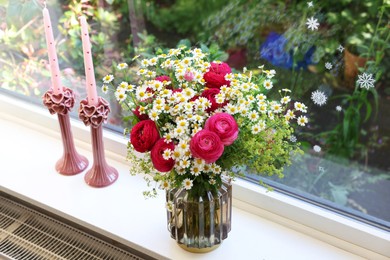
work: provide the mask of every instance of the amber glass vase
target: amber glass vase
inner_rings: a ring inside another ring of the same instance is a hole
[[[217,193],[209,191],[200,196],[194,196],[188,191],[183,188],[179,189],[174,189],[167,191],[166,196],[167,202],[170,201],[173,203],[173,209],[167,211],[167,224],[172,238],[184,249],[191,252],[201,253],[211,251],[218,247],[227,236],[231,229],[232,192],[230,180],[225,179],[222,184]]]

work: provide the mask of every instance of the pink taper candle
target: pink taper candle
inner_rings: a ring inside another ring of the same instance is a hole
[[[86,85],[88,104],[91,105],[97,105],[98,101],[98,98],[96,88],[96,83],[95,79],[93,63],[91,49],[91,45],[89,37],[88,29],[88,25],[85,17],[81,16],[80,18],[82,42],[84,59],[85,72],[86,76]]]
[[[49,61],[51,73],[51,78],[52,86],[54,94],[57,94],[62,93],[62,89],[60,77],[60,72],[58,62],[55,45],[50,17],[48,10],[45,5],[43,12],[43,19],[44,23],[46,40],[48,52]]]

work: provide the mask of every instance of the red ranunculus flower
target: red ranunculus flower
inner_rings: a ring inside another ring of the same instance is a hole
[[[220,137],[221,141],[224,145],[230,145],[237,139],[239,131],[238,126],[238,125],[235,120],[234,117],[227,113],[217,113],[212,116],[206,120],[205,124],[204,129],[211,131],[215,133]]]
[[[207,98],[211,103],[211,107],[207,109],[206,110],[207,113],[214,111],[218,108],[225,106],[227,104],[226,100],[224,103],[220,104],[217,103],[215,97],[216,95],[220,93],[220,89],[216,88],[208,88],[210,89],[206,89],[201,95],[203,97]]]
[[[217,134],[208,130],[201,130],[193,136],[190,142],[190,150],[192,154],[195,158],[200,158],[204,160],[208,163],[213,163],[218,160],[223,153],[224,149],[224,146]]]
[[[143,153],[143,152],[150,151],[159,138],[160,138],[158,130],[156,125],[155,122],[149,119],[150,120],[144,120],[137,123],[132,129],[130,135],[130,141],[136,151]]]
[[[164,138],[160,138],[154,145],[152,149],[150,154],[153,165],[158,171],[163,172],[169,172],[173,167],[175,163],[174,159],[171,158],[167,160],[163,157],[163,154],[166,149],[169,149],[173,151],[175,147],[173,143],[174,142],[166,143]]]
[[[231,69],[228,64],[221,62],[223,63],[216,63],[212,62],[210,65],[209,71],[204,74],[203,77],[206,82],[206,86],[210,88],[219,88],[224,85],[230,86],[230,81],[225,80],[225,76],[226,74],[231,73]]]
[[[140,121],[145,120],[146,120],[150,119],[148,115],[146,114],[140,114],[139,110],[139,106],[137,106],[135,110],[132,111],[135,116],[137,116],[137,117]]]
[[[162,82],[166,81],[167,82],[171,82],[171,84],[167,86],[166,87],[166,88],[171,89],[173,89],[172,85],[172,81],[170,77],[166,75],[162,75],[155,78],[155,80]]]

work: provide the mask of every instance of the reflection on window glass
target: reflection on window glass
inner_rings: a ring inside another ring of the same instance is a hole
[[[122,97],[114,92],[120,83],[110,77],[125,79],[122,84],[137,84],[140,61],[179,45],[196,46],[208,50],[214,60],[225,61],[233,68],[241,72],[244,68],[255,69],[262,65],[277,72],[273,84],[279,89],[285,88],[293,91],[292,99],[304,100],[310,113],[310,120],[307,127],[289,138],[291,142],[300,142],[304,147],[305,155],[293,157],[293,164],[285,168],[283,179],[269,178],[271,183],[276,182],[292,191],[308,197],[316,197],[361,216],[377,218],[388,226],[390,219],[390,164],[388,158],[390,151],[390,88],[388,84],[390,76],[389,55],[389,0],[344,1],[220,0],[98,0],[85,1],[73,0],[54,1],[47,0],[47,5],[51,14],[63,84],[73,89],[80,100],[86,96],[84,71],[80,32],[78,17],[86,14],[89,23],[96,78],[99,89],[99,94],[111,102],[110,124],[125,127],[130,125],[129,116],[122,107],[127,105],[121,101]],[[42,18],[43,1],[33,0],[0,1],[0,40],[1,88],[39,100],[42,95],[50,86],[50,76]],[[279,92],[270,90],[269,95],[278,96]],[[247,171],[250,177],[251,168],[248,164]]]

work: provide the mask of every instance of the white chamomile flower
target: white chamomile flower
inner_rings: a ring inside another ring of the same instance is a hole
[[[294,104],[294,108],[299,111],[306,113],[307,112],[307,108],[306,105],[302,104],[304,103],[299,102],[295,102]]]
[[[117,100],[120,104],[122,102],[126,99],[127,95],[123,92],[125,91],[116,91],[115,94],[115,96]]]
[[[120,63],[117,65],[117,68],[118,70],[122,70],[128,67],[128,64],[126,63]]]
[[[259,117],[258,113],[255,111],[250,111],[248,114],[248,118],[253,122],[257,121],[257,120]]]
[[[341,112],[342,111],[342,107],[338,105],[337,107],[336,105],[336,111]]]
[[[170,185],[168,181],[164,180],[166,181],[161,182],[160,187],[165,190],[166,190],[170,189]]]
[[[321,147],[317,145],[314,145],[313,148],[314,151],[318,153],[321,152]]]
[[[288,111],[287,109],[285,116],[286,120],[294,119],[295,117],[295,115],[293,111],[289,109]]]
[[[282,98],[280,102],[283,104],[286,104],[290,102],[291,100],[289,96],[286,96]]]
[[[141,62],[141,66],[144,67],[150,66],[149,65],[149,60],[147,59],[143,59]]]
[[[210,180],[209,178],[209,184],[211,185],[215,185],[216,184],[216,180],[211,178]]]
[[[121,82],[118,86],[118,88],[127,89],[128,83],[126,82]]]
[[[170,132],[166,132],[168,133],[164,133],[163,138],[164,136],[164,142],[167,143],[171,143],[172,141],[173,136],[172,135]]]
[[[325,68],[329,70],[330,70],[334,67],[333,66],[330,62],[326,62],[325,64]]]
[[[163,152],[163,157],[165,160],[169,160],[171,157],[172,150],[170,149],[165,149]]]
[[[314,103],[315,104],[319,106],[321,106],[325,104],[326,104],[327,100],[327,96],[321,91],[317,90],[313,92],[312,91],[311,98]]]
[[[310,8],[314,6],[313,3],[313,1],[309,1],[311,2],[307,2],[308,7]]]
[[[253,125],[251,129],[253,134],[257,134],[261,131],[261,127],[257,124]]]
[[[263,114],[267,113],[267,105],[265,104],[261,104],[259,107],[259,111]]]
[[[180,167],[184,168],[184,169],[189,167],[190,166],[190,162],[189,160],[185,158],[185,159],[180,160],[179,164],[180,166]]]
[[[318,20],[313,17],[309,18],[308,18],[306,23],[308,27],[309,30],[310,28],[313,32],[313,30],[317,30],[319,25]]]
[[[232,115],[233,115],[239,112],[238,107],[229,103],[226,107],[227,113],[228,113]]]
[[[306,116],[299,116],[297,120],[298,125],[303,126],[307,125],[305,124],[308,123],[308,120]]]
[[[106,94],[108,93],[108,86],[107,85],[103,85],[102,88],[101,87],[103,93]]]
[[[193,185],[193,181],[188,178],[187,178],[183,180],[182,184],[186,190],[190,190],[191,189]]]
[[[171,154],[171,158],[177,161],[181,159],[180,158],[182,157],[182,151],[181,153],[180,149],[176,148],[175,149]]]
[[[374,87],[375,80],[373,79],[373,75],[371,74],[364,73],[360,75],[358,75],[358,79],[357,82],[360,87],[363,88],[369,89]]]
[[[269,79],[273,78],[276,74],[276,71],[272,69],[273,70],[265,70],[264,73],[265,73],[267,78]]]
[[[230,81],[232,81],[234,77],[234,74],[230,73],[229,73],[225,75],[225,80]]]
[[[178,137],[185,134],[186,130],[185,132],[185,128],[181,127],[176,127],[174,130],[174,134],[177,138]]]
[[[272,109],[274,113],[278,113],[282,112],[282,106],[278,103],[274,102],[271,106]]]
[[[129,84],[128,84],[126,88],[126,90],[131,92],[137,87],[135,85]]]
[[[110,74],[111,75],[105,75],[107,76],[103,77],[103,82],[107,84],[111,82],[112,80],[113,82],[114,76]]]
[[[201,168],[199,166],[195,165],[193,165],[190,170],[191,174],[195,176],[197,176],[201,174]]]
[[[159,112],[153,109],[149,111],[148,115],[151,120],[156,121],[159,119]]]
[[[265,80],[263,84],[264,88],[268,90],[269,90],[273,87],[273,83],[269,80]]]
[[[344,51],[344,47],[342,45],[338,45],[340,46],[336,49],[341,53]]]
[[[158,58],[156,57],[154,57],[149,60],[149,64],[152,65],[152,66],[157,64]]]

